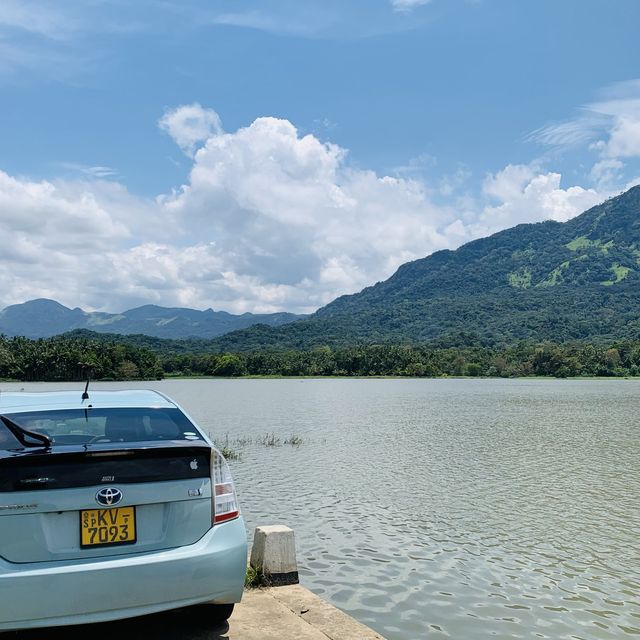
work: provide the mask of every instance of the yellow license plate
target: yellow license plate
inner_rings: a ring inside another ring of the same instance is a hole
[[[80,511],[80,524],[81,544],[82,548],[99,546],[132,544],[136,542],[135,507],[115,507],[107,509],[84,510]]]

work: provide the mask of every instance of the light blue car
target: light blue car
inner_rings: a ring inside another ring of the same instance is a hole
[[[247,556],[246,534],[231,475],[225,459],[194,423],[173,401],[155,391],[88,392],[10,393],[0,393],[0,631],[107,621],[205,603],[211,620],[225,621],[242,595]]]

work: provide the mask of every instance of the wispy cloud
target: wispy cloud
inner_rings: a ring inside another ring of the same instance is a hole
[[[91,22],[83,9],[63,0],[56,2],[49,0],[1,0],[0,5],[0,77],[3,81],[24,82],[33,74],[45,76],[56,81],[66,81],[82,72],[92,68],[99,54],[94,40],[90,45],[85,39]]]
[[[60,5],[56,6],[40,0],[3,0],[0,4],[0,31],[6,38],[8,31],[17,31],[42,36],[54,40],[63,40],[80,27],[79,21],[68,12],[61,10]]]
[[[107,179],[120,177],[119,172],[111,167],[98,165],[96,166],[91,166],[70,162],[59,162],[54,165],[73,173],[77,173],[89,178],[96,179]]]
[[[345,2],[345,0],[327,0],[303,2],[296,0],[272,0],[265,7],[264,3],[257,8],[248,5],[238,10],[223,12],[210,7],[192,15],[193,20],[203,25],[213,25],[232,26],[258,30],[280,35],[310,38],[362,38],[414,29],[419,23],[406,20],[404,15],[420,5],[428,4],[432,0],[388,0],[377,2]]]
[[[233,26],[275,33],[299,36],[310,36],[316,34],[323,28],[321,23],[299,19],[295,16],[285,17],[259,10],[250,10],[245,12],[225,13],[211,16],[208,21],[213,25]]]
[[[173,37],[185,36],[195,28],[234,27],[266,32],[279,36],[337,39],[363,38],[413,29],[424,22],[426,16],[406,18],[407,13],[432,0],[379,0],[375,2],[346,2],[342,0],[271,0],[268,4],[250,0],[226,3],[203,0],[138,0],[132,3],[125,0],[78,2],[71,0],[0,0],[0,80],[9,77],[24,79],[24,72],[45,75],[56,80],[66,80],[94,68],[96,59],[102,59],[115,49],[114,39],[145,33],[154,34],[171,33]]]
[[[150,8],[147,0],[127,4],[121,0],[78,2],[71,0],[0,0],[0,79],[23,82],[32,74],[44,76],[57,81],[66,81],[92,71],[98,60],[102,60],[110,45],[106,38],[99,46],[95,35],[121,36],[151,29],[163,11],[155,10],[154,21],[149,21]]]
[[[428,4],[431,0],[391,0],[391,5],[395,11],[402,12],[409,12],[416,8],[416,7],[421,6]]]
[[[581,145],[592,142],[599,137],[610,123],[610,118],[590,111],[585,110],[583,114],[574,120],[564,122],[550,123],[529,133],[524,140],[528,142],[535,142],[550,146],[567,147]]]
[[[599,92],[597,100],[582,107],[575,118],[563,122],[551,123],[530,133],[525,139],[545,145],[560,147],[570,147],[588,144],[592,150],[598,151],[604,158],[619,158],[640,156],[640,79],[610,85]]]
[[[429,170],[434,168],[437,164],[437,158],[427,153],[423,153],[415,157],[411,158],[404,164],[395,166],[390,169],[391,173],[400,177],[410,177],[423,176]]]
[[[31,75],[44,76],[58,82],[65,82],[76,78],[80,75],[95,67],[98,56],[96,51],[87,52],[86,55],[80,55],[71,47],[56,43],[52,44],[35,41],[8,41],[0,39],[0,81],[20,83],[27,81]]]

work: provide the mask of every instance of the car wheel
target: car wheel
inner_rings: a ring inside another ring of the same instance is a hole
[[[227,621],[234,609],[234,603],[229,604],[206,604],[198,605],[194,608],[196,611],[198,619],[203,622],[216,623],[221,623]]]

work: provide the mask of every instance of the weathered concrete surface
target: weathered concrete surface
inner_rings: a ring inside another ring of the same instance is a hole
[[[304,619],[308,624],[319,631],[327,638],[334,640],[385,640],[382,636],[352,618],[300,585],[293,585],[270,590],[268,594],[292,612]]]
[[[237,607],[230,621],[229,640],[325,640],[384,640],[383,637],[343,613],[300,585],[291,585],[274,588],[246,591],[242,604]]]
[[[242,604],[237,605],[228,624],[214,626],[192,608],[111,623],[42,629],[25,632],[10,632],[0,637],[9,640],[121,640],[149,638],[156,640],[384,640],[383,637],[357,622],[300,585],[292,585],[275,588],[245,591]]]

